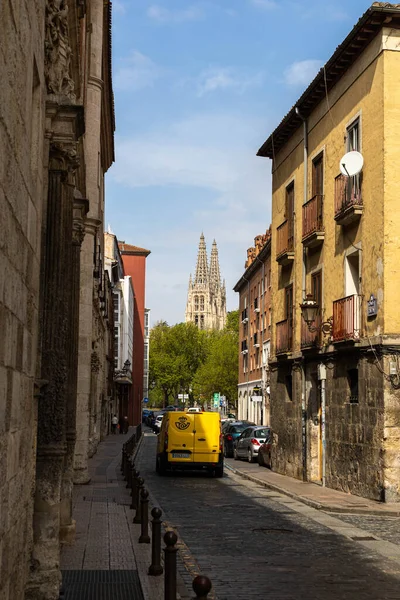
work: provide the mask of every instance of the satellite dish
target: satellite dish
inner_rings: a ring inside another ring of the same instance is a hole
[[[350,151],[344,155],[340,161],[340,170],[343,175],[348,176],[353,176],[359,173],[362,169],[364,161],[363,157],[361,153],[357,151]]]

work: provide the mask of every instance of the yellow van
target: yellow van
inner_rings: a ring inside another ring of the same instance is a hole
[[[171,412],[164,413],[157,444],[156,471],[162,476],[167,470],[182,469],[206,469],[210,472],[214,472],[217,477],[223,477],[223,453],[220,414],[216,412],[191,413],[185,412]]]

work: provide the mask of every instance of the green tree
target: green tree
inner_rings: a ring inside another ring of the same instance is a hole
[[[227,313],[225,329],[229,331],[236,333],[239,337],[239,310],[235,310]]]

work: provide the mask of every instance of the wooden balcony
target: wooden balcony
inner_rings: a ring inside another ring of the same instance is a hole
[[[285,220],[277,229],[277,252],[276,259],[279,264],[284,266],[290,264],[294,259],[294,238],[293,231],[294,225],[292,219],[291,221]]]
[[[293,346],[293,331],[291,323],[287,319],[277,323],[276,326],[276,354],[287,354],[292,352]]]
[[[361,314],[361,296],[355,295],[351,295],[333,302],[333,329],[332,334],[333,342],[352,341],[358,341],[360,338]]]
[[[304,319],[301,319],[301,348],[304,349],[319,348],[321,344],[321,333],[320,329],[321,323],[321,318],[318,314],[313,324],[317,329],[317,331],[313,332],[310,331]]]
[[[335,221],[340,225],[348,225],[360,219],[363,211],[363,204],[361,192],[361,176],[357,175],[352,177],[348,177],[343,175],[340,175],[335,178]]]
[[[307,247],[316,247],[323,243],[324,239],[323,210],[323,206],[324,196],[318,194],[311,198],[307,203],[303,205],[303,216],[302,239],[303,244]]]

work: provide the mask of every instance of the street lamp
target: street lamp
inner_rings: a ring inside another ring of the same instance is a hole
[[[122,370],[126,372],[129,371],[129,370],[131,366],[131,362],[128,360],[127,359],[124,363],[123,369]]]
[[[312,294],[307,294],[306,298],[300,306],[301,310],[302,316],[310,332],[314,332],[321,331],[325,335],[332,333],[333,325],[333,317],[329,317],[326,321],[322,322],[321,325],[317,326],[313,325],[316,320],[318,313],[320,307],[314,298]]]

